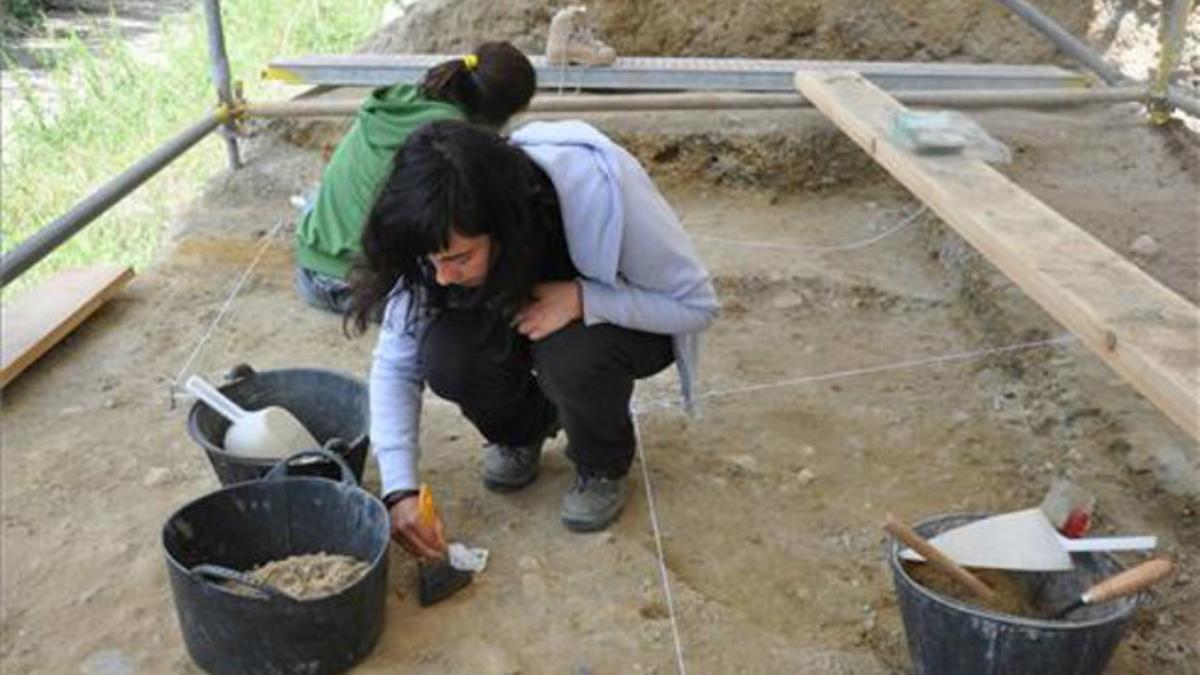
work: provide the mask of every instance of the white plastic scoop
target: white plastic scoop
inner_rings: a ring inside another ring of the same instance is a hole
[[[228,453],[245,457],[278,459],[302,450],[309,450],[322,447],[306,428],[287,410],[278,406],[271,406],[255,411],[244,410],[200,377],[193,374],[185,384],[186,389],[230,422],[223,441],[223,449]]]
[[[1073,552],[1148,550],[1157,547],[1157,537],[1151,536],[1113,537],[1072,539],[1060,536],[1039,507],[983,519],[944,532],[930,539],[930,543],[962,566],[1022,571],[1060,571],[1073,569],[1073,564],[1069,554]],[[899,554],[906,560],[924,560],[921,556],[909,548]]]

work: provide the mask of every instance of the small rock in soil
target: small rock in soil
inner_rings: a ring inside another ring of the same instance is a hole
[[[166,480],[169,474],[169,470],[164,467],[151,467],[142,479],[142,484],[147,487],[152,487],[160,485]]]
[[[82,675],[134,675],[136,668],[132,660],[120,650],[112,649],[108,649],[92,653],[79,668]]]
[[[1131,251],[1136,255],[1146,258],[1151,258],[1157,255],[1161,250],[1161,245],[1151,236],[1144,234],[1135,239],[1131,247]]]
[[[753,472],[757,466],[757,461],[753,456],[745,454],[731,456],[728,460],[734,469],[747,472]]]

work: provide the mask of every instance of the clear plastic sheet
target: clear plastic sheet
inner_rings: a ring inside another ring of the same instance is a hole
[[[1007,163],[1011,161],[1011,152],[1005,144],[992,137],[976,123],[966,115],[955,111],[914,111],[904,110],[893,115],[889,132],[890,140],[915,153],[925,155],[955,155],[960,154],[993,163]]]

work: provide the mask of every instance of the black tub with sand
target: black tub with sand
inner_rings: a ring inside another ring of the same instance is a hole
[[[213,492],[182,507],[166,523],[162,532],[168,570],[182,633],[190,656],[205,671],[219,675],[293,673],[324,675],[345,671],[372,651],[383,629],[386,592],[389,521],[383,503],[357,486],[346,463],[334,455],[317,451],[341,469],[341,480],[287,475],[288,463],[316,453],[301,453],[275,467],[263,480],[242,483]],[[248,574],[297,556],[334,555],[367,563],[368,570],[346,585],[300,599]]]
[[[1076,568],[1070,572],[1042,573],[997,573],[986,576],[1000,596],[999,603],[986,608],[968,599],[922,565],[911,573],[899,556],[903,546],[895,540],[888,541],[887,553],[915,672],[920,675],[1083,675],[1103,672],[1128,627],[1137,604],[1136,596],[1076,610],[1062,620],[1050,619],[1054,609],[1065,606],[1098,581],[1120,572],[1123,568],[1108,554],[1077,554],[1072,556]],[[928,540],[943,531],[980,519],[983,515],[951,515],[932,518],[917,525],[916,531]]]

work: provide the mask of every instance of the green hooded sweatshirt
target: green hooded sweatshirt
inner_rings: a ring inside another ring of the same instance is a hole
[[[392,171],[394,156],[412,132],[426,123],[444,119],[464,119],[463,113],[453,105],[424,98],[413,84],[376,89],[358,111],[354,125],[340,143],[325,169],[314,207],[300,217],[296,229],[296,258],[299,266],[328,276],[344,279],[361,250],[360,239],[363,228],[380,188]]]

